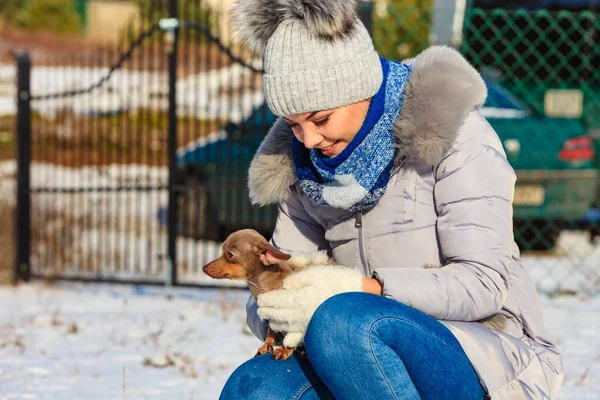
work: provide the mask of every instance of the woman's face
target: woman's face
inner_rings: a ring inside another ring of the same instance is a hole
[[[296,138],[303,143],[306,148],[310,149],[315,148],[320,150],[326,157],[332,158],[341,153],[352,140],[361,128],[367,113],[369,107],[370,99],[344,106],[327,110],[290,115],[284,117],[291,127]]]

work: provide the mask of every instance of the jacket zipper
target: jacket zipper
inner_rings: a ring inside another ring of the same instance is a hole
[[[362,215],[362,211],[358,211],[356,215],[355,226],[358,230],[358,239],[359,251],[362,265],[365,278],[366,277],[370,277],[369,269],[368,264],[366,260],[364,248],[363,231]]]

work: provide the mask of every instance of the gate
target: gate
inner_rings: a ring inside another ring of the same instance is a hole
[[[18,72],[17,157],[18,166],[17,277],[26,280],[33,277],[175,285],[210,285],[215,282],[202,273],[201,266],[221,253],[217,242],[234,229],[250,224],[270,230],[275,210],[252,208],[247,200],[246,173],[250,160],[272,120],[260,106],[263,102],[261,71],[254,67],[250,56],[237,56],[211,32],[211,27],[218,26],[219,17],[202,3],[177,0],[154,1],[143,11],[141,21],[134,21],[117,45],[75,55],[33,68],[27,54],[17,55]]]

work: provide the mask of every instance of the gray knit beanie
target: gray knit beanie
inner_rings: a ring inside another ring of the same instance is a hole
[[[372,97],[380,88],[383,78],[381,63],[368,33],[356,14],[357,0],[239,0],[233,11],[234,20],[241,38],[258,54],[263,57],[265,74],[263,78],[266,100],[273,113],[281,116],[330,109],[354,103]]]

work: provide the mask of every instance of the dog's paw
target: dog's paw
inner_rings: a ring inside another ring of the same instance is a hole
[[[270,352],[273,352],[273,348],[272,344],[269,344],[265,343],[258,349],[255,355],[255,356],[259,356]]]
[[[281,347],[274,350],[271,356],[272,359],[277,360],[285,360],[291,356],[294,352],[294,348],[292,348]]]
[[[255,355],[255,357],[258,356],[271,352],[273,352],[273,345],[270,343],[265,343],[258,349]]]

